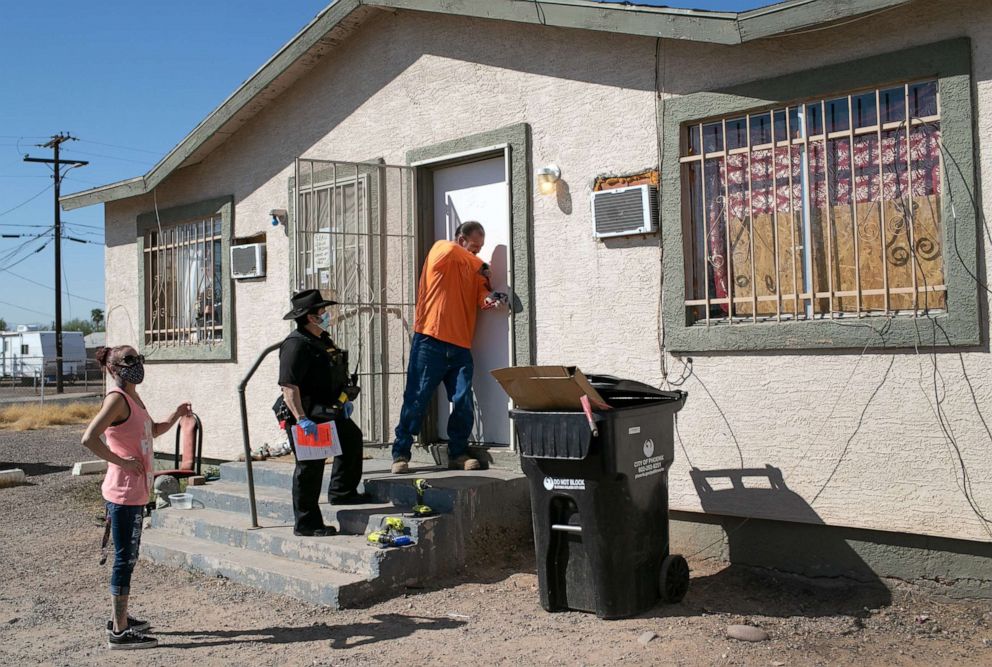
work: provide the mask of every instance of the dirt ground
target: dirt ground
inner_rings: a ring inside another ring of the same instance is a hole
[[[87,665],[101,663],[161,665],[197,664],[308,665],[423,664],[595,665],[624,664],[725,665],[893,665],[992,664],[992,603],[941,600],[904,585],[890,593],[834,585],[828,586],[704,562],[692,562],[693,582],[686,600],[677,606],[660,606],[637,618],[606,622],[584,613],[546,613],[540,608],[531,554],[494,554],[493,562],[468,571],[458,580],[442,582],[369,607],[337,612],[253,590],[227,581],[140,562],[131,585],[133,614],[151,620],[161,645],[156,649],[110,656],[102,627],[109,615],[108,566],[98,566],[99,478],[70,476],[71,462],[91,458],[79,445],[80,426],[21,433],[0,430],[0,468],[22,467],[32,484],[0,491],[0,664]],[[767,641],[749,644],[725,637],[728,624],[755,624],[770,633]],[[642,643],[644,633],[655,633],[653,640]]]

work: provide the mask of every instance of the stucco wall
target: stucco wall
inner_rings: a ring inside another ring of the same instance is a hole
[[[151,367],[142,393],[154,414],[162,414],[187,397],[205,417],[207,455],[232,458],[241,450],[235,386],[261,348],[286,334],[280,316],[288,307],[287,241],[281,229],[272,231],[266,213],[271,208],[287,208],[287,182],[295,156],[353,160],[381,157],[401,165],[408,150],[520,122],[533,127],[533,164],[558,163],[568,194],[533,198],[537,360],[541,363],[564,363],[659,384],[662,380],[657,324],[660,293],[660,256],[657,239],[604,242],[592,240],[588,198],[593,178],[602,173],[633,171],[657,164],[653,89],[655,42],[648,39],[404,12],[379,14],[201,164],[175,173],[156,193],[159,208],[234,194],[236,236],[268,230],[268,277],[264,282],[235,284],[237,363],[171,364]],[[748,515],[989,541],[989,534],[963,494],[961,464],[934,416],[931,360],[927,352],[697,355],[685,388],[691,395],[680,420],[677,461],[670,474],[672,508],[701,510],[689,467],[705,471],[772,466],[780,471],[786,490],[738,493],[729,509]],[[672,96],[717,88],[962,35],[973,38],[978,148],[990,129],[987,111],[992,103],[992,10],[980,2],[918,3],[842,27],[735,47],[665,41],[662,51],[662,88]],[[992,514],[992,439],[975,404],[989,411],[991,358],[982,350],[938,353],[943,404],[969,476],[972,501]],[[113,344],[137,338],[135,216],[154,207],[150,196],[107,204],[108,340]],[[276,435],[269,408],[276,391],[274,358],[261,367],[248,396],[256,444]],[[992,155],[980,156],[980,176],[989,172]],[[683,363],[669,357],[669,370],[677,378]],[[983,261],[992,247],[983,233]]]

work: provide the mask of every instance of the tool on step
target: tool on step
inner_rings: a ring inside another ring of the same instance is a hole
[[[401,517],[385,517],[381,522],[387,529],[396,531],[402,533],[407,529],[405,523]]]
[[[426,489],[433,488],[426,479],[418,479],[414,481],[417,498],[416,504],[412,509],[412,513],[415,517],[422,518],[433,516],[436,514],[424,501],[424,493]]]
[[[409,546],[415,543],[409,535],[397,535],[389,531],[373,531],[367,538],[369,542],[382,548]]]
[[[380,526],[378,530],[372,531],[367,537],[368,542],[381,548],[408,546],[414,544],[414,540],[409,534],[409,529],[401,517],[383,517],[380,522]]]

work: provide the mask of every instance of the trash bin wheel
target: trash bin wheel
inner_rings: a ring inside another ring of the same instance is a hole
[[[678,603],[683,599],[687,592],[690,580],[690,573],[688,565],[684,557],[678,554],[673,554],[665,557],[662,563],[659,579],[659,587],[662,600],[667,603]]]

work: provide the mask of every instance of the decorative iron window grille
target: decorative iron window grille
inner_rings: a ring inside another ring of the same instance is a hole
[[[415,175],[411,167],[298,158],[294,169],[290,239],[292,263],[292,290],[319,289],[324,296],[339,303],[332,308],[332,327],[329,333],[338,346],[348,350],[352,369],[357,371],[362,390],[355,402],[354,420],[360,425],[366,444],[385,444],[392,440],[391,426],[400,410],[413,325],[417,262]]]
[[[681,154],[686,266],[686,306],[689,322],[706,324],[922,314],[947,309],[942,242],[940,99],[937,80],[924,80],[682,125]]]
[[[144,340],[146,345],[198,345],[220,343],[223,337],[222,238],[222,220],[220,214],[209,217],[151,229],[146,232],[144,241],[145,301],[146,306]]]

